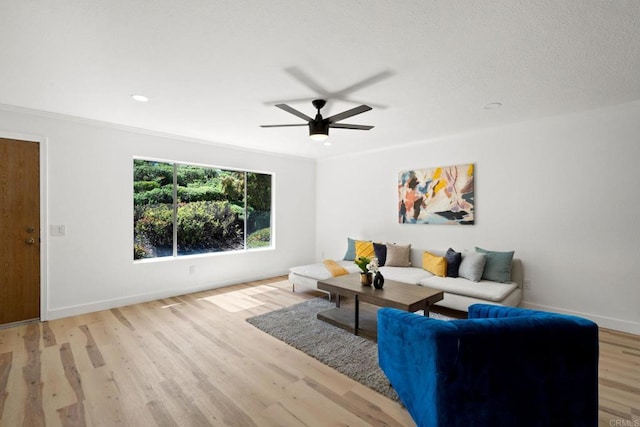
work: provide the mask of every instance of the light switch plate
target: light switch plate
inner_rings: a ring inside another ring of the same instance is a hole
[[[65,236],[66,232],[65,225],[50,225],[50,235],[53,236]]]

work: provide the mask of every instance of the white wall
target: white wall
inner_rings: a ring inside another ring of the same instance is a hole
[[[285,274],[290,266],[308,262],[313,259],[315,235],[315,164],[312,160],[263,154],[175,139],[106,126],[92,122],[40,115],[4,107],[0,112],[0,137],[32,137],[43,140],[44,158],[43,171],[46,175],[43,199],[46,204],[43,234],[45,301],[42,318],[50,319],[236,283]],[[275,173],[275,227],[276,249],[228,254],[221,254],[139,263],[133,262],[132,183],[132,158],[138,156],[270,172]],[[55,237],[47,234],[49,224],[66,225],[66,237]],[[194,275],[189,274],[189,266],[196,266]]]
[[[317,193],[316,258],[341,257],[345,250],[347,237],[409,243],[419,248],[446,249],[450,246],[458,250],[478,246],[495,250],[514,250],[523,263],[525,279],[531,281],[531,289],[525,292],[525,305],[536,308],[580,314],[595,320],[602,326],[640,334],[640,269],[636,263],[640,258],[640,173],[640,102],[595,111],[528,122],[368,153],[319,161],[317,165]],[[458,164],[475,163],[476,224],[472,226],[398,224],[396,210],[398,202],[396,193],[397,173],[402,170]]]

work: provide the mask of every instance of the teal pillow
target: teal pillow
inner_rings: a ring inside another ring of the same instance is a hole
[[[355,260],[355,242],[356,240],[349,238],[347,238],[347,250],[343,258],[344,260],[353,261]]]
[[[501,252],[491,251],[476,247],[475,250],[479,253],[485,254],[486,258],[486,264],[482,275],[482,279],[494,281],[502,283],[509,282],[511,281],[511,269],[514,251]]]

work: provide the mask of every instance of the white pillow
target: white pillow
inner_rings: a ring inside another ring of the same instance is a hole
[[[480,253],[473,251],[463,250],[462,259],[459,269],[459,276],[478,283],[481,280],[486,262],[486,256],[484,253]]]

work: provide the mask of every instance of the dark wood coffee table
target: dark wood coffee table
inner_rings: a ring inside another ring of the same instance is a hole
[[[377,313],[378,307],[391,307],[411,312],[424,310],[424,315],[428,317],[430,306],[443,299],[443,291],[421,286],[406,284],[401,282],[385,279],[384,288],[379,290],[371,286],[361,286],[359,274],[349,274],[325,280],[318,281],[317,288],[328,292],[335,297],[336,307],[317,314],[317,318],[358,335],[365,336],[376,340],[377,334]],[[341,305],[340,297],[353,298],[353,306]],[[365,305],[361,307],[360,302],[368,303],[372,306]]]

